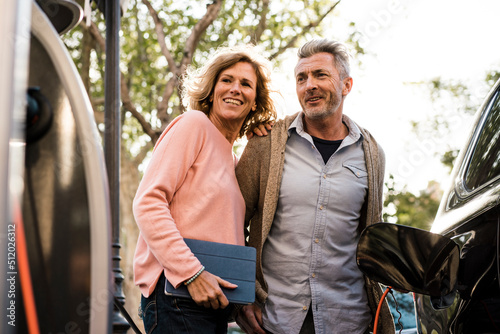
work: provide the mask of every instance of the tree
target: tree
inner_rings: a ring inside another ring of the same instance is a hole
[[[470,87],[459,80],[436,78],[427,83],[424,83],[438,112],[432,117],[420,123],[413,122],[413,130],[419,139],[439,136],[448,137],[455,129],[456,117],[461,119],[470,118],[479,107],[485,97],[486,93],[500,77],[500,72],[492,71],[486,74],[484,82],[478,87]],[[441,195],[436,181],[430,182],[428,188],[417,195],[407,191],[405,187],[401,190],[397,190],[392,174],[386,184],[387,190],[384,205],[385,209],[383,220],[424,229],[429,229],[438,208]],[[436,147],[435,155],[440,156],[440,160],[450,171],[461,147],[457,147],[452,140],[447,147]]]
[[[322,32],[322,24],[327,17],[332,16],[340,1],[333,2],[325,0],[285,0],[277,1],[225,0],[202,1],[188,0],[181,1],[165,0],[131,0],[122,18],[121,55],[122,145],[120,208],[122,255],[122,267],[125,277],[124,286],[127,308],[138,324],[142,325],[136,317],[140,294],[134,286],[131,262],[138,233],[132,214],[132,200],[140,180],[140,171],[144,168],[142,164],[165,127],[184,109],[180,96],[179,83],[188,66],[201,64],[220,45],[233,45],[240,42],[256,44],[267,57],[278,64],[285,51],[297,46],[304,39]],[[105,48],[104,31],[105,25],[100,12],[94,10],[90,26],[85,26],[85,18],[81,25],[65,36],[64,40],[79,70],[92,102],[99,129],[104,130],[104,90],[103,85]]]
[[[215,1],[207,3],[198,1],[132,0],[129,7],[122,20],[122,83],[121,92],[125,114],[124,126],[140,125],[143,134],[148,137],[140,145],[148,149],[153,145],[162,131],[174,117],[183,111],[183,107],[179,92],[179,80],[186,71],[187,66],[201,64],[218,45],[233,45],[239,42],[252,43],[261,47],[264,54],[272,60],[277,60],[288,49],[296,46],[300,39],[321,32],[321,22],[335,9],[339,2],[319,1],[268,1]],[[90,27],[81,26],[83,31],[73,33],[77,40],[84,38],[88,33],[95,40],[94,69],[94,76],[90,93],[98,114],[102,112],[102,61],[105,44],[102,35],[103,23],[96,14]],[[89,56],[82,53],[81,58],[75,53],[76,60],[81,59],[82,77],[88,77],[88,67],[84,63]],[[169,12],[157,10],[158,8],[167,8]],[[102,115],[95,118],[101,121]]]
[[[429,136],[436,136],[449,137],[452,132],[456,131],[457,126],[460,121],[466,123],[472,117],[479,107],[489,90],[500,77],[500,72],[496,71],[490,71],[485,76],[483,82],[475,83],[475,87],[460,80],[452,79],[435,78],[426,83],[422,83],[428,90],[432,101],[436,109],[436,113],[425,121],[419,123],[413,122],[413,130],[419,138],[425,138]],[[454,161],[461,147],[457,147],[452,141],[447,147],[437,147],[438,151],[433,154],[440,156],[440,161],[451,170]]]
[[[416,195],[408,191],[404,188],[400,191],[396,190],[394,178],[391,174],[386,184],[387,189],[384,204],[383,220],[387,222],[395,223],[414,227],[427,230],[429,229],[437,211],[442,193],[437,182],[430,182],[428,188]]]

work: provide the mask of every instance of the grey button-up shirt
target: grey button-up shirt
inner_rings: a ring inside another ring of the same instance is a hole
[[[284,167],[278,203],[272,227],[263,248],[263,269],[268,285],[269,295],[263,310],[264,327],[274,333],[294,334],[299,332],[308,310],[312,304],[316,334],[339,333],[361,334],[365,332],[371,319],[362,274],[357,267],[355,257],[356,246],[359,236],[357,230],[361,211],[367,192],[367,174],[362,142],[363,138],[357,126],[345,114],[342,119],[349,129],[349,134],[338,149],[325,164],[310,135],[304,131],[301,114],[291,125],[288,131],[289,137],[287,142]]]

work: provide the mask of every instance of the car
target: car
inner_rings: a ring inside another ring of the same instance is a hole
[[[477,113],[469,137],[454,163],[449,186],[445,187],[438,211],[429,231],[388,223],[374,224],[363,231],[358,244],[357,257],[358,266],[365,274],[384,285],[400,290],[413,292],[418,333],[480,334],[500,333],[500,125],[500,79],[495,84]]]

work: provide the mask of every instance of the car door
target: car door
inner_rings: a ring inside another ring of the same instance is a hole
[[[456,160],[450,187],[444,193],[443,198],[431,231],[449,237],[460,246],[460,260],[458,278],[458,285],[456,291],[447,296],[436,298],[420,295],[415,295],[415,303],[419,333],[500,333],[500,323],[499,246],[500,152],[500,80],[495,86],[479,110],[474,127],[469,139]]]

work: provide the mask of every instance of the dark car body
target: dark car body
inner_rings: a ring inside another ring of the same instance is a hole
[[[457,276],[458,284],[456,290],[447,296],[439,298],[416,294],[415,301],[417,324],[421,333],[467,333],[473,334],[484,333],[500,333],[499,235],[500,189],[500,80],[495,86],[479,110],[469,139],[457,158],[451,177],[452,183],[445,189],[441,203],[431,229],[432,232],[448,237],[459,245],[460,251],[459,267]]]
[[[445,188],[442,200],[430,232],[414,229],[404,226],[374,226],[373,231],[378,228],[386,231],[378,233],[367,231],[358,246],[358,264],[362,270],[384,284],[415,292],[415,308],[418,333],[482,334],[489,333],[500,333],[500,247],[499,243],[500,235],[500,82],[498,80],[478,111],[469,137],[456,160],[449,185]],[[433,235],[441,238],[438,250],[435,241],[431,242]],[[454,250],[458,258],[458,265],[453,265],[452,257]],[[433,290],[428,282],[434,282]]]

